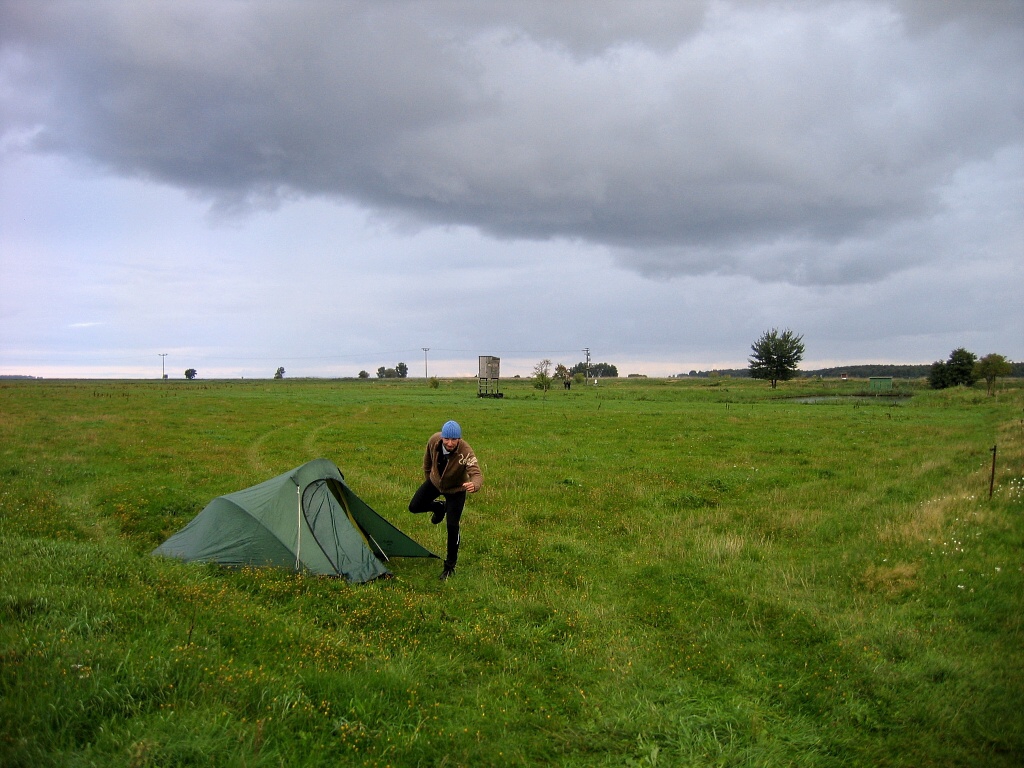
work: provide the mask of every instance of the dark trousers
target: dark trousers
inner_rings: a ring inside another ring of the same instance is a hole
[[[443,494],[436,488],[430,480],[426,480],[416,491],[409,504],[409,512],[416,513],[430,512],[434,514],[443,514],[446,521],[447,531],[447,554],[444,566],[454,568],[457,562],[460,539],[460,522],[466,500],[466,491]],[[443,495],[444,500],[437,499]]]

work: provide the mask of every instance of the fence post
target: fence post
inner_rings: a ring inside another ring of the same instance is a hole
[[[991,449],[992,457],[992,462],[990,480],[990,484],[989,499],[991,500],[994,488],[994,480],[996,468],[997,445],[993,445]]]

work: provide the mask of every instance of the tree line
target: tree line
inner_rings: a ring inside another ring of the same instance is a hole
[[[555,381],[561,381],[564,389],[570,389],[572,383],[584,383],[588,377],[599,378],[616,378],[619,374],[616,366],[609,363],[590,363],[580,362],[570,368],[560,363],[556,365],[549,359],[544,358],[535,365],[531,377],[535,387],[546,392]]]
[[[752,345],[747,369],[714,369],[707,371],[692,370],[678,376],[701,377],[728,376],[740,378],[749,377],[769,381],[774,389],[778,383],[799,376],[838,377],[844,375],[859,378],[886,376],[897,378],[927,378],[931,388],[940,389],[961,385],[972,386],[978,381],[985,380],[988,393],[993,393],[996,380],[1002,377],[1024,377],[1024,362],[1013,362],[997,352],[980,357],[963,348],[953,350],[946,361],[936,361],[929,365],[892,365],[875,364],[842,366],[801,372],[798,367],[805,350],[803,336],[788,329],[780,332],[773,327],[761,335]],[[570,368],[562,364],[554,365],[550,359],[543,359],[534,367],[531,377],[537,387],[546,391],[554,381],[561,381],[567,389],[573,382],[582,383],[588,378],[618,378],[617,366],[606,362],[578,362]],[[405,362],[398,362],[394,368],[380,366],[375,373],[379,379],[407,378],[409,370]],[[195,379],[199,372],[194,368],[189,368],[184,372],[187,379]],[[284,379],[285,367],[279,367],[272,378]],[[361,379],[369,379],[370,373],[362,369],[357,376]]]
[[[995,384],[998,378],[1012,375],[1015,370],[1014,364],[1001,354],[991,353],[979,359],[975,354],[963,348],[953,350],[946,361],[937,361],[928,367],[928,382],[933,389],[940,389],[956,386],[972,386],[979,380],[985,380],[988,394],[994,394]],[[750,377],[770,381],[774,390],[778,381],[788,380],[796,375],[805,350],[801,335],[787,329],[781,333],[775,327],[763,334],[751,347],[752,354],[748,360]]]
[[[972,386],[979,380],[985,380],[988,394],[993,394],[996,380],[1001,377],[1010,376],[1013,372],[1013,364],[1001,354],[991,353],[979,359],[975,354],[963,348],[954,349],[946,361],[935,361],[931,366],[928,379],[931,387],[935,389],[942,389],[961,385]]]
[[[388,368],[384,366],[377,367],[376,376],[381,379],[399,378],[404,379],[408,377],[408,367],[404,362],[400,362],[393,368]],[[366,379],[371,376],[367,371],[363,370],[357,375],[361,379]]]

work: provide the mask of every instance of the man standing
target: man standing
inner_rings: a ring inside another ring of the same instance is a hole
[[[462,439],[461,427],[457,422],[449,420],[443,426],[440,432],[434,434],[428,440],[423,461],[424,481],[415,493],[409,504],[409,511],[413,513],[432,512],[431,523],[438,524],[443,520],[447,520],[447,554],[440,580],[447,580],[455,571],[460,541],[460,523],[467,493],[474,493],[481,489],[483,477],[473,450],[467,442]],[[444,496],[443,502],[437,497]]]

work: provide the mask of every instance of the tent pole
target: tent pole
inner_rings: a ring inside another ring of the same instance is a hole
[[[296,486],[297,496],[297,527],[296,558],[295,570],[298,572],[300,568],[301,531],[302,514],[301,489],[299,485]]]
[[[377,548],[386,562],[390,562],[389,559],[384,551],[369,532],[361,527],[359,529],[370,539]]]

